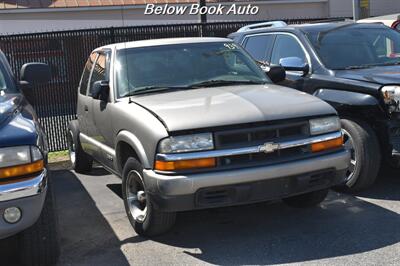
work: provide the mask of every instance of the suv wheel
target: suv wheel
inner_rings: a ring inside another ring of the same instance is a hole
[[[59,245],[57,228],[58,226],[58,222],[55,210],[54,196],[49,181],[49,185],[46,197],[41,214],[37,222],[31,227],[17,235],[19,257],[21,265],[35,265],[39,266],[46,265],[55,265],[59,255]]]
[[[349,169],[346,175],[346,184],[338,189],[340,190],[353,192],[363,190],[371,186],[376,180],[380,168],[381,156],[378,139],[371,127],[366,123],[362,121],[346,119],[341,119],[344,137],[344,142],[345,148],[351,153],[351,160]]]
[[[67,136],[68,146],[68,150],[71,163],[74,170],[79,173],[86,173],[91,171],[92,170],[93,160],[82,148],[78,136],[78,131],[74,129],[72,125],[68,130]]]
[[[155,236],[166,232],[171,229],[175,222],[176,213],[170,212],[162,212],[154,208],[150,198],[146,196],[147,191],[143,179],[143,167],[135,158],[129,158],[127,161],[123,170],[122,189],[125,209],[130,222],[137,234],[144,236]]]
[[[322,190],[316,191],[300,195],[287,198],[283,199],[283,202],[287,204],[288,206],[296,208],[306,208],[313,207],[318,205],[325,200],[326,197],[329,191],[328,189],[324,189]]]

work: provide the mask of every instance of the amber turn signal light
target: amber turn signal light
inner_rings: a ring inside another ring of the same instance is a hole
[[[15,177],[23,176],[39,172],[43,170],[44,168],[44,164],[43,160],[38,160],[40,161],[33,162],[33,163],[15,166],[3,168],[0,169],[0,179],[10,178]]]
[[[216,165],[216,159],[214,158],[207,158],[203,159],[184,160],[176,161],[159,161],[157,160],[155,164],[155,169],[161,171],[167,171],[186,170],[191,169],[208,168],[215,167]]]
[[[338,148],[342,146],[343,146],[343,137],[339,137],[331,140],[315,143],[311,145],[311,148],[313,153],[320,152],[332,149]]]

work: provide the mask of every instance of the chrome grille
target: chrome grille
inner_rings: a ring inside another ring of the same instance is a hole
[[[241,129],[228,130],[215,133],[215,146],[217,150],[224,149],[231,149],[255,146],[270,142],[278,142],[303,139],[310,137],[308,121],[304,122],[299,122],[286,124],[257,127],[253,127]],[[270,153],[259,153],[220,157],[217,164],[221,167],[239,167],[272,164],[298,159],[311,154],[310,145],[280,150]]]

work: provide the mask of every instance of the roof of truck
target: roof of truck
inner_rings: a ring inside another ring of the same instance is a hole
[[[348,21],[350,22],[340,22],[326,23],[306,24],[298,25],[294,25],[294,27],[301,29],[304,31],[311,32],[317,32],[329,30],[332,30],[336,28],[340,28],[346,26],[351,26],[351,27],[360,29],[365,28],[380,28],[384,25],[378,23],[374,24],[364,23],[358,23],[352,22]]]
[[[239,32],[236,32],[229,35],[231,37],[245,35],[262,33],[267,32],[289,31],[293,31],[300,30],[304,32],[310,32],[308,33],[316,32],[320,32],[324,31],[333,30],[336,28],[340,28],[348,25],[349,26],[354,27],[359,29],[364,28],[380,28],[384,26],[379,23],[374,24],[366,23],[356,23],[352,21],[345,21],[343,22],[326,22],[322,23],[300,24],[291,24],[284,27],[275,27],[257,28]]]
[[[181,44],[200,43],[223,42],[232,42],[232,40],[227,38],[205,37],[191,37],[187,38],[168,38],[162,39],[144,40],[127,42],[112,44],[100,47],[95,50],[108,49],[106,48],[113,49],[120,49],[135,48],[146,47],[157,46],[168,45]]]

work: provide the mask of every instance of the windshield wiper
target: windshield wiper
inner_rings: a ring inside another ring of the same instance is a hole
[[[190,89],[190,87],[182,86],[149,86],[145,87],[141,87],[137,89],[133,89],[129,92],[123,95],[122,96],[122,97],[126,97],[144,94],[151,93],[159,92],[164,91],[168,91],[179,90]]]
[[[400,62],[387,62],[389,63],[374,64],[358,65],[352,66],[348,66],[344,68],[345,70],[362,69],[370,68],[372,67],[387,66],[396,65],[400,65]]]
[[[389,62],[378,65],[380,66],[391,66],[400,65],[400,61],[398,62]]]
[[[234,84],[265,84],[265,82],[261,82],[246,80],[241,80],[237,81],[233,80],[210,80],[201,82],[198,83],[194,83],[187,86],[153,86],[141,87],[136,89],[132,89],[127,93],[121,96],[123,97],[127,97],[139,95],[144,94],[160,92],[165,91],[170,91],[183,90],[200,88],[201,87],[216,86],[221,85],[219,86]]]
[[[245,80],[209,80],[207,81],[200,82],[198,83],[194,83],[188,86],[192,88],[201,87],[220,86],[235,84],[265,84],[266,82],[257,81]]]
[[[343,69],[345,70],[349,70],[360,69],[364,69],[369,68],[375,66],[373,65],[361,65],[357,66],[348,66]]]

